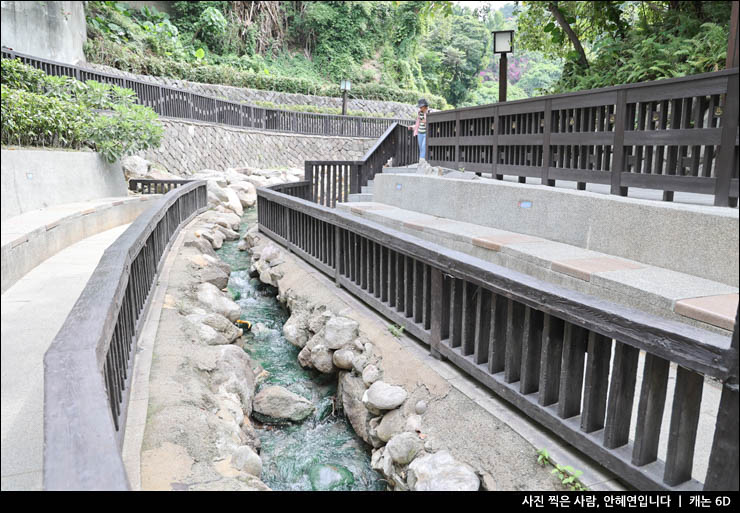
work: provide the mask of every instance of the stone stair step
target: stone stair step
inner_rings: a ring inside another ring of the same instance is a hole
[[[387,168],[383,168],[382,172],[385,173],[395,173],[412,174],[417,172],[416,167],[385,167]]]
[[[354,194],[349,194],[348,198],[348,202],[360,202],[373,201],[373,193],[352,193]]]
[[[361,189],[361,193],[371,193],[373,192],[373,188],[372,185],[368,185],[370,186],[362,186]]]

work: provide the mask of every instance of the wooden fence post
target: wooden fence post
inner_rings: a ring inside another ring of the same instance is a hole
[[[738,490],[738,481],[739,471],[738,462],[740,456],[738,452],[738,416],[739,412],[738,405],[739,400],[738,387],[738,339],[740,331],[740,308],[735,319],[735,328],[728,357],[734,359],[731,365],[732,370],[730,378],[724,383],[718,412],[714,437],[704,488],[705,491],[719,491]]]
[[[555,180],[549,180],[549,169],[551,162],[550,142],[552,113],[552,100],[548,99],[545,100],[544,119],[543,148],[542,156],[543,155],[541,185],[551,186],[555,186]]]
[[[610,193],[622,196],[627,196],[628,191],[626,187],[621,187],[621,174],[624,170],[624,134],[626,126],[627,109],[626,106],[626,92],[624,88],[617,91],[617,99],[615,113],[615,128],[613,150],[613,158],[611,172],[611,189]]]
[[[492,178],[498,179],[502,179],[503,176],[497,174],[498,156],[498,137],[500,124],[499,121],[499,109],[496,105],[494,108],[493,124],[494,123],[493,133],[492,140],[492,159],[493,163],[492,168]]]
[[[738,128],[738,110],[739,106],[738,97],[738,73],[728,76],[727,94],[725,96],[725,103],[723,107],[721,140],[716,161],[714,202],[714,206],[737,206],[737,201],[736,197],[731,201],[729,196],[730,190],[730,183],[734,169],[737,167],[738,163],[735,158],[735,144]]]

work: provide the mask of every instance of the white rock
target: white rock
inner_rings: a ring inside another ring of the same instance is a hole
[[[327,346],[331,349],[336,350],[353,341],[358,335],[358,330],[359,324],[354,320],[343,317],[334,317],[326,322],[324,338]]]
[[[243,208],[240,200],[236,193],[233,189],[227,187],[223,189],[228,199],[225,203],[227,207],[232,209],[240,218],[243,214]]]
[[[368,386],[370,386],[381,378],[381,373],[377,366],[373,365],[367,365],[362,372],[362,378],[364,383]]]
[[[402,387],[388,384],[382,381],[376,381],[365,392],[361,401],[366,405],[377,410],[391,410],[400,406],[405,400],[408,394]]]
[[[428,406],[427,402],[423,400],[419,400],[416,404],[415,406],[415,410],[417,414],[421,415],[425,413],[428,407]]]
[[[408,466],[408,483],[412,491],[477,491],[480,486],[480,481],[477,475],[467,466],[458,462],[446,451],[439,451],[434,454],[417,458]]]
[[[423,448],[423,443],[416,433],[407,432],[403,432],[392,437],[386,445],[386,449],[390,454],[394,462],[400,465],[406,465],[410,463]]]
[[[240,317],[240,309],[239,305],[229,298],[220,290],[215,286],[209,283],[203,283],[198,286],[197,293],[197,298],[199,302],[203,304],[206,308],[222,315],[234,323]]]
[[[333,356],[329,348],[320,344],[315,346],[311,350],[311,362],[314,368],[320,372],[325,373],[331,373],[335,370],[333,363]]]
[[[336,367],[347,370],[352,369],[353,365],[354,354],[352,351],[345,349],[335,351],[333,355],[333,362]]]
[[[273,419],[284,419],[296,422],[303,420],[315,411],[314,405],[306,399],[280,386],[271,386],[262,389],[255,397],[253,403],[254,411]]]
[[[231,462],[232,466],[238,470],[259,477],[261,476],[262,468],[262,459],[248,446],[244,445],[237,448],[232,455]]]
[[[410,415],[407,419],[405,425],[405,431],[416,432],[421,432],[421,422],[422,420],[420,415]]]

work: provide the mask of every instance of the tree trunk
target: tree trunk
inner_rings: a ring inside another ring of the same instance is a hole
[[[584,50],[577,36],[570,26],[563,15],[558,8],[557,2],[548,2],[548,8],[567,35],[579,55],[579,62],[583,67],[588,68],[589,66]]]

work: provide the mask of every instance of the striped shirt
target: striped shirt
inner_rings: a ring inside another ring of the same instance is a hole
[[[426,132],[426,114],[421,111],[420,110],[418,114],[419,122],[418,133],[421,134],[425,134]]]

